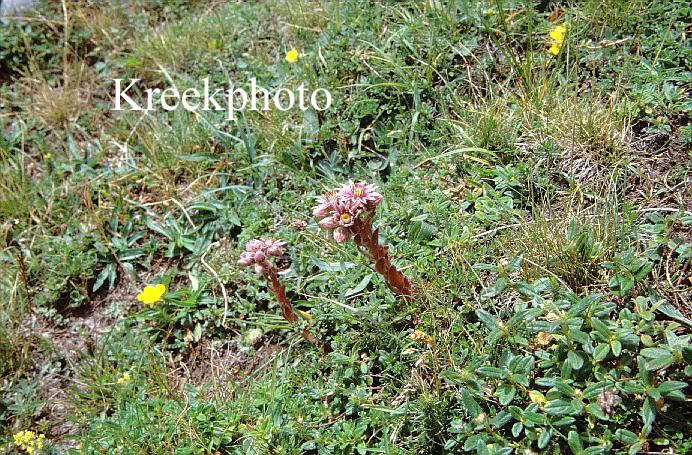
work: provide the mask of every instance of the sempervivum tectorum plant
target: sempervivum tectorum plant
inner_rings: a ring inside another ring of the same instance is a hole
[[[319,221],[319,225],[328,231],[333,239],[338,243],[342,243],[352,238],[361,252],[373,262],[376,271],[381,274],[392,291],[399,295],[406,297],[412,297],[414,292],[411,280],[398,270],[392,263],[387,247],[379,244],[378,237],[378,229],[372,229],[372,222],[376,211],[376,207],[381,201],[383,197],[377,190],[376,185],[363,182],[350,182],[341,188],[323,195],[318,204],[313,210],[313,214]]]
[[[245,250],[241,255],[238,263],[244,266],[253,267],[256,273],[262,274],[271,284],[271,289],[278,301],[284,318],[290,322],[294,322],[298,319],[290,301],[286,295],[285,288],[279,281],[277,269],[270,259],[272,257],[278,257],[284,255],[284,242],[268,238],[250,240],[246,245]]]

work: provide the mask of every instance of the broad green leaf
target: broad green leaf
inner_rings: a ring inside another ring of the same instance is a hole
[[[471,418],[476,418],[482,411],[480,407],[476,401],[469,392],[465,389],[461,389],[460,392],[462,402],[465,407],[467,412]]]
[[[594,316],[591,320],[591,324],[592,326],[602,338],[602,341],[609,341],[611,334],[610,330],[606,324],[599,319]]]
[[[547,445],[552,435],[552,431],[548,428],[543,428],[543,429],[540,434],[538,440],[538,448],[540,449],[544,449]]]
[[[516,422],[512,427],[512,434],[514,438],[518,438],[521,433],[523,429],[523,424],[520,422]]]
[[[496,393],[498,397],[499,401],[502,406],[506,406],[511,403],[514,398],[516,393],[516,389],[513,385],[509,384],[504,384],[497,388]]]
[[[640,351],[640,354],[647,359],[646,364],[646,368],[650,370],[654,370],[664,368],[670,365],[674,362],[674,357],[670,351],[662,348],[655,348],[645,348]]]
[[[575,430],[571,430],[568,435],[568,444],[575,455],[580,454],[583,450],[583,446],[579,435]]]
[[[359,283],[359,284],[354,287],[346,291],[344,295],[345,297],[349,297],[359,293],[365,289],[370,282],[373,276],[373,274],[367,274]]]
[[[567,358],[567,359],[571,366],[573,370],[578,370],[583,366],[584,360],[581,355],[573,351],[568,351]]]
[[[600,344],[594,349],[593,358],[595,362],[599,362],[603,360],[607,357],[610,350],[610,346],[607,344],[603,343],[601,344]]]
[[[545,407],[546,412],[551,415],[567,415],[576,412],[571,402],[564,400],[558,399],[560,400],[553,400],[548,402]]]
[[[609,281],[609,287],[613,292],[615,294],[619,296],[623,296],[629,292],[634,286],[634,277],[629,273],[625,272],[623,273],[618,273],[612,277]]]
[[[650,397],[647,397],[644,402],[640,413],[642,417],[644,425],[650,429],[654,422],[656,417],[656,408],[654,399]]]
[[[486,311],[479,309],[476,313],[480,321],[484,323],[488,328],[494,331],[498,329],[497,321],[496,318]]]
[[[541,425],[545,425],[547,422],[546,415],[542,414],[531,411],[525,411],[523,414],[525,421],[534,424]]]
[[[672,380],[661,383],[657,388],[661,394],[667,397],[674,399],[683,401],[686,399],[685,394],[681,392],[689,385],[685,382],[679,381],[674,381]]]
[[[489,377],[497,379],[502,379],[507,378],[508,374],[506,370],[502,368],[492,367],[481,367],[477,369],[477,373],[482,376]]]
[[[619,429],[615,432],[615,436],[617,440],[626,445],[630,445],[636,443],[638,440],[638,436],[634,433],[626,429]]]

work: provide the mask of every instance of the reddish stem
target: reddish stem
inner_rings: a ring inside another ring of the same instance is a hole
[[[280,283],[276,270],[273,266],[265,270],[264,276],[271,282],[272,290],[278,300],[283,316],[287,321],[292,323],[297,321],[298,319],[291,302],[286,295],[284,286]],[[314,336],[309,333],[309,330],[306,326],[301,333],[304,339],[317,345],[326,353],[331,351],[329,345],[323,343]]]
[[[374,263],[376,271],[381,274],[392,291],[401,296],[406,297],[413,297],[415,293],[411,280],[395,267],[391,262],[391,258],[388,252],[388,248],[379,244],[378,237],[378,228],[373,231],[371,223],[372,216],[367,217],[358,218],[350,228],[354,236],[354,241],[364,255],[365,255]]]
[[[279,282],[276,270],[272,266],[271,268],[266,269],[265,276],[271,283],[273,291],[278,301],[284,318],[290,322],[296,322],[298,318],[293,309],[292,305],[285,292],[285,287]]]

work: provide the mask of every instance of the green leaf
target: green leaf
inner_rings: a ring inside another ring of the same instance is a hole
[[[603,360],[607,357],[610,350],[610,346],[609,344],[601,343],[594,349],[593,358],[595,362],[599,362]]]
[[[508,285],[508,281],[504,278],[500,277],[490,286],[484,289],[481,294],[481,298],[485,299],[494,297],[501,293]]]
[[[609,287],[614,294],[619,296],[623,296],[629,292],[634,286],[634,277],[629,273],[618,273],[609,280]]]
[[[605,445],[600,445],[598,446],[594,446],[586,448],[583,452],[582,455],[604,455],[610,453],[610,447]]]
[[[443,371],[439,374],[439,378],[445,381],[454,385],[463,385],[467,382],[467,378],[461,372],[449,369]]]
[[[477,373],[482,376],[484,376],[499,379],[505,379],[508,375],[506,370],[502,368],[492,367],[481,367],[477,369]]]
[[[545,415],[531,411],[525,411],[522,415],[526,422],[538,425],[544,425],[547,423],[547,419]]]
[[[574,424],[573,423],[577,420],[573,417],[569,416],[565,416],[553,421],[550,423],[554,426],[562,426]]]
[[[543,428],[543,429],[538,439],[538,448],[540,449],[544,449],[547,445],[552,435],[552,431],[548,428]]]
[[[643,419],[644,426],[650,430],[655,420],[656,416],[656,408],[654,399],[648,396],[645,400],[640,413]]]
[[[92,292],[96,291],[104,284],[105,280],[111,276],[111,274],[115,273],[115,268],[112,263],[109,263],[99,274],[92,288]]]
[[[600,408],[600,406],[596,403],[591,403],[587,405],[586,404],[585,408],[588,413],[593,416],[601,420],[607,421],[610,420],[609,416],[604,413]]]
[[[568,444],[574,454],[580,454],[584,449],[579,435],[575,430],[571,430],[568,435]]]
[[[513,374],[509,379],[515,383],[523,385],[524,387],[528,387],[529,385],[529,380],[528,375],[524,374]]]
[[[466,389],[461,389],[460,392],[462,402],[465,407],[467,412],[471,418],[476,418],[482,411],[482,410],[476,401]]]
[[[517,406],[510,406],[509,405],[508,410],[514,419],[518,421],[521,420],[523,414],[523,410]]]
[[[366,275],[355,287],[346,291],[344,295],[345,297],[349,297],[359,293],[365,289],[370,282],[373,276],[372,272],[371,274]]]
[[[512,385],[508,384],[504,384],[497,388],[496,393],[498,397],[499,401],[502,406],[506,406],[511,403],[514,398],[516,393],[516,388]]]
[[[647,395],[657,401],[660,399],[661,399],[661,394],[657,388],[651,388],[647,390]]]
[[[646,389],[641,383],[640,381],[636,380],[628,380],[617,385],[619,389],[627,393],[631,393],[638,394],[645,393]]]
[[[670,351],[662,348],[655,348],[645,348],[640,351],[640,354],[647,359],[646,364],[646,368],[650,370],[654,370],[664,368],[670,365],[674,362],[674,357]]]
[[[523,424],[520,422],[516,422],[512,427],[512,434],[514,438],[518,438],[521,433],[521,432],[523,429]]]
[[[481,322],[482,322],[490,329],[494,331],[498,329],[497,321],[496,318],[486,311],[480,309],[476,311],[476,314]]]
[[[621,342],[617,340],[613,340],[612,342],[611,340],[610,347],[612,352],[614,356],[619,357],[622,350],[622,346]]]
[[[639,281],[646,277],[651,271],[653,267],[653,263],[650,262],[644,259],[641,264],[633,273],[635,280]]]
[[[638,441],[638,436],[634,433],[626,429],[619,429],[615,432],[615,436],[617,440],[626,445],[632,445]]]
[[[661,383],[658,387],[659,392],[665,396],[671,398],[684,401],[686,399],[684,394],[680,391],[684,389],[689,385],[685,382],[679,381],[674,381],[672,380]]]
[[[545,411],[550,415],[567,415],[576,412],[571,402],[564,400],[559,399],[550,401],[545,405]]]
[[[195,342],[197,342],[201,339],[202,333],[202,327],[200,323],[197,323],[193,331],[193,337]]]
[[[666,303],[659,306],[657,310],[674,319],[684,323],[692,328],[692,320],[687,318],[676,308],[670,304]]]
[[[603,339],[602,341],[606,341],[610,339],[611,334],[610,330],[606,324],[597,318],[593,317],[591,320],[591,325]]]
[[[590,305],[598,301],[602,296],[602,294],[594,294],[583,298],[577,303],[571,307],[567,313],[568,316],[573,317],[580,316],[586,312]]]
[[[591,340],[590,339],[587,333],[576,329],[570,328],[568,334],[569,338],[578,343],[584,344],[589,342]]]
[[[173,240],[174,236],[170,231],[164,228],[160,225],[156,223],[148,217],[147,217],[145,221],[145,224],[152,230],[153,230],[158,233],[170,240]]]
[[[567,359],[571,366],[574,370],[578,370],[583,366],[584,360],[579,354],[573,351],[568,351],[567,358]]]
[[[476,446],[476,451],[477,455],[489,455],[489,449],[485,440],[481,439],[479,439]]]
[[[562,364],[560,368],[560,376],[564,379],[568,379],[571,377],[572,371],[571,364],[568,362],[562,362]]]
[[[511,415],[507,410],[502,410],[495,415],[491,421],[491,424],[495,427],[499,429],[513,419]]]

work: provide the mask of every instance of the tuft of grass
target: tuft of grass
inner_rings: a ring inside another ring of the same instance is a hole
[[[521,228],[521,234],[515,240],[513,250],[529,259],[525,264],[526,279],[531,280],[548,273],[558,278],[576,292],[582,292],[595,284],[603,282],[604,272],[601,264],[612,259],[616,252],[627,248],[627,239],[622,236],[628,231],[623,226],[624,221],[618,213],[607,210],[600,210],[595,212],[568,210],[564,212],[545,215],[538,210],[534,214],[534,219]]]
[[[33,76],[24,77],[18,84],[18,92],[22,98],[21,106],[28,116],[38,120],[44,127],[63,128],[68,124],[76,122],[85,111],[92,108],[92,97],[97,85],[97,81],[92,69],[83,62],[68,63],[61,76],[49,80],[40,72],[35,72]]]

